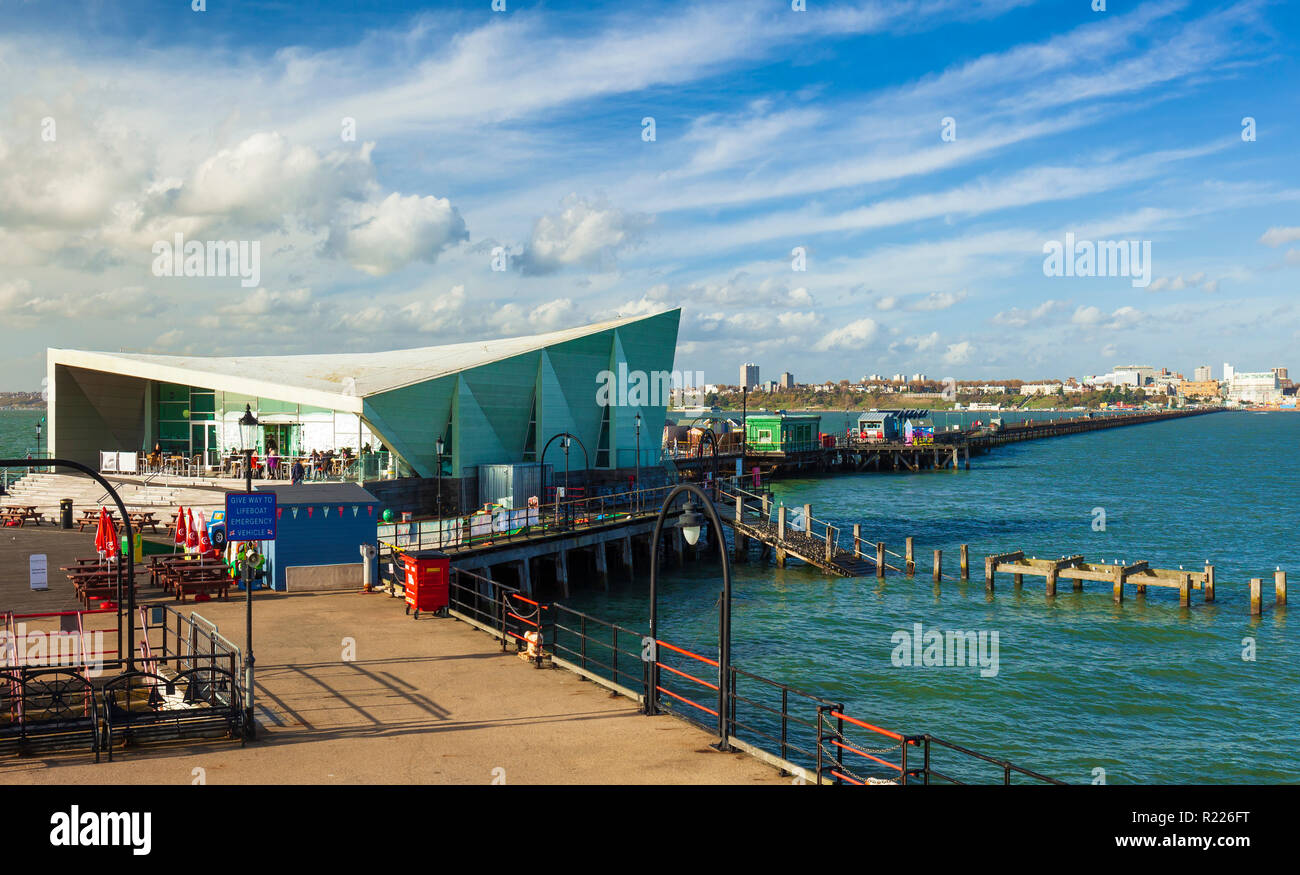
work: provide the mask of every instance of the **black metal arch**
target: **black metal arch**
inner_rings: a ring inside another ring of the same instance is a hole
[[[551,437],[544,446],[542,453],[539,460],[539,464],[544,464],[546,453],[550,446],[558,439],[566,436],[579,443],[579,445],[583,452],[585,466],[584,470],[590,471],[590,461],[587,449],[579,437],[568,432],[561,432]]]
[[[135,610],[134,535],[126,508],[114,487],[100,474],[82,463],[55,458],[39,460],[39,467],[65,467],[78,471],[97,481],[111,497],[119,512],[127,538],[128,547],[126,551],[129,606],[127,610],[128,670],[134,670],[135,652],[135,629],[134,618]],[[118,589],[118,657],[121,657],[122,611],[120,562],[119,564]],[[0,467],[31,467],[34,460],[24,459],[0,459]]]
[[[675,487],[666,497],[656,519],[650,550],[649,636],[654,645],[654,656],[649,665],[649,681],[644,713],[651,716],[657,713],[657,691],[659,683],[657,586],[659,545],[666,516],[676,499],[684,493],[695,496],[699,501],[711,527],[710,537],[718,546],[722,562],[723,600],[719,630],[719,750],[729,750],[730,676],[730,634],[732,591],[730,565],[722,525],[712,501],[706,492],[696,485],[684,483]]]

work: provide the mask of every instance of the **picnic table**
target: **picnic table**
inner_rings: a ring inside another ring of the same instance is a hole
[[[118,566],[115,562],[101,564],[82,564],[61,567],[67,572],[66,576],[73,584],[78,600],[89,607],[91,600],[112,597],[116,597],[117,590]],[[133,582],[124,581],[123,589],[133,586]],[[134,570],[138,576],[145,569],[138,567]],[[122,573],[125,577],[126,567],[122,566]]]
[[[167,592],[173,593],[179,601],[184,601],[187,594],[210,594],[215,591],[222,599],[227,598],[231,580],[228,566],[219,561],[198,561],[188,557],[177,561],[161,561],[151,564],[150,571],[153,580]]]
[[[86,509],[82,511],[82,516],[78,523],[78,531],[84,531],[87,526],[97,526],[101,511],[94,509]],[[107,512],[110,519],[115,525],[119,523],[114,510],[108,510]]]
[[[149,528],[156,534],[160,524],[153,511],[136,511],[129,514],[133,528],[136,532],[142,532],[145,527]]]
[[[7,505],[0,509],[0,525],[12,521],[20,528],[29,520],[40,526],[44,520],[43,515],[37,512],[37,507],[33,505]]]

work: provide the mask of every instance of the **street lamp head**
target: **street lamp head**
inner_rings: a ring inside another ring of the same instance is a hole
[[[253,446],[255,435],[255,429],[259,423],[257,419],[252,413],[250,404],[246,404],[246,408],[245,412],[238,422],[240,426],[241,436],[245,450]]]
[[[688,498],[687,502],[677,523],[687,543],[692,546],[696,545],[700,536],[703,519],[693,501]]]
[[[638,436],[641,429],[642,419],[640,412],[635,415],[635,431]]]
[[[439,457],[443,456],[445,447],[445,443],[443,437],[439,437],[436,441],[436,452]]]

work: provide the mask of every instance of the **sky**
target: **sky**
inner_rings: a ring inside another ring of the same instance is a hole
[[[755,361],[767,380],[788,369],[801,382],[920,372],[934,379],[1085,377],[1131,362],[1190,373],[1197,364],[1300,368],[1300,12],[1283,2],[1134,2],[995,0],[613,2],[445,2],[162,0],[58,3],[0,0],[0,391],[40,389],[48,347],[217,355],[376,351],[534,333],[682,307],[676,368],[734,385],[741,362]],[[187,275],[166,265],[178,235],[187,242],[236,241],[250,254],[241,276]],[[1077,261],[1087,244],[1124,244],[1134,261]],[[1051,251],[1073,240],[1070,270],[1052,270]]]

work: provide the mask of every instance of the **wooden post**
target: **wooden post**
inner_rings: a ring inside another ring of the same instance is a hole
[[[778,508],[778,540],[784,544],[787,518],[787,510],[786,506],[782,505]]]
[[[1252,578],[1250,581],[1249,595],[1250,603],[1250,614],[1257,617],[1261,612],[1261,602],[1262,578]]]
[[[969,581],[969,553],[967,543],[960,545],[960,576],[962,581]]]
[[[860,558],[861,554],[861,524],[853,524],[853,554],[855,559]]]
[[[833,556],[834,547],[832,539],[832,529],[829,525],[826,527],[825,542],[825,559],[828,563],[832,560]]]
[[[1215,567],[1208,563],[1205,565],[1206,581],[1204,591],[1204,602],[1214,602],[1215,598]]]
[[[1046,596],[1055,598],[1057,590],[1057,578],[1058,574],[1057,570],[1054,566],[1047,571],[1046,582]]]
[[[1180,606],[1185,607],[1190,606],[1191,590],[1191,577],[1187,574],[1181,574],[1179,582],[1179,590]]]
[[[526,595],[531,597],[533,593],[531,578],[530,560],[524,559],[519,561],[519,568],[520,588]]]
[[[995,585],[994,581],[995,575],[994,557],[986,557],[985,564],[985,577],[986,591],[990,593],[994,591]]]
[[[907,536],[905,544],[905,563],[906,573],[908,577],[913,577],[915,572],[914,549],[914,540],[913,536]]]
[[[933,579],[935,583],[940,583],[942,576],[942,550],[935,550],[934,553]]]
[[[810,537],[812,534],[812,519],[811,504],[804,504],[804,521],[805,531]]]
[[[1018,590],[1022,587],[1023,581],[1023,574],[1013,574],[1013,582],[1014,588]]]
[[[882,542],[877,542],[876,547],[876,563],[877,577],[884,580],[885,574],[885,544]]]
[[[633,549],[631,535],[622,539],[622,560],[626,571],[631,575],[633,571]]]
[[[1123,593],[1123,586],[1124,580],[1121,568],[1115,567],[1112,574],[1113,580],[1113,602],[1117,604],[1122,604],[1124,596]]]
[[[1287,601],[1286,596],[1287,581],[1285,571],[1279,569],[1275,571],[1275,587],[1276,605],[1280,607],[1285,607]]]

